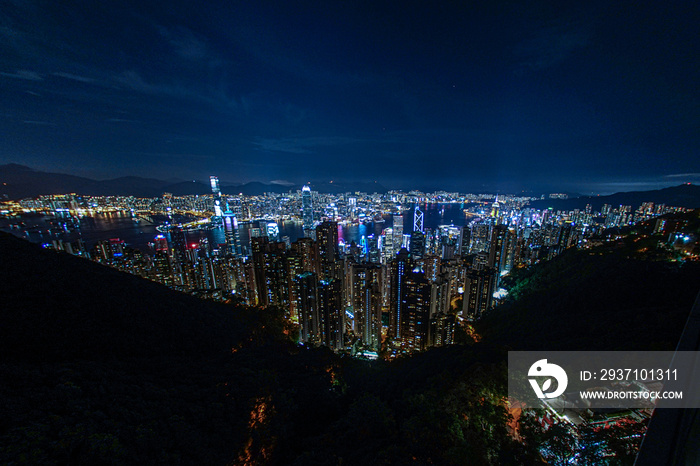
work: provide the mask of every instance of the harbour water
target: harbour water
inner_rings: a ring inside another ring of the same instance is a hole
[[[96,214],[92,217],[83,217],[79,220],[43,215],[27,215],[10,219],[0,218],[0,229],[38,244],[51,243],[54,239],[70,242],[82,239],[88,247],[92,247],[97,241],[118,238],[129,246],[146,251],[150,242],[161,233],[155,228],[167,221],[173,223],[190,221],[194,219],[178,216],[170,220],[165,216],[154,216],[149,219],[132,217],[128,212]],[[424,228],[434,229],[439,225],[449,225],[462,226],[471,219],[464,214],[465,204],[429,204],[419,206],[424,213]],[[348,223],[339,223],[339,240],[349,245],[353,241],[360,245],[363,237],[381,234],[384,229],[393,227],[393,216],[384,216],[384,222]],[[196,230],[186,232],[188,242],[197,242],[203,238],[207,238],[212,246],[225,243],[225,236],[223,228],[214,228],[209,230]],[[286,236],[293,242],[304,236],[301,221],[293,220],[276,221],[279,231],[279,240]],[[255,228],[265,229],[268,222],[261,220],[250,222],[240,222],[239,227],[239,234],[242,246],[247,249],[250,243],[251,230]],[[413,229],[413,207],[403,213],[403,234],[410,234]]]

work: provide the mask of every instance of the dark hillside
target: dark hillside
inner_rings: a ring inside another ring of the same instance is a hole
[[[520,350],[671,350],[675,349],[695,298],[700,290],[700,262],[673,262],[666,260],[645,260],[643,256],[627,245],[620,243],[612,249],[570,250],[554,259],[514,273],[510,280],[510,294],[506,302],[492,311],[477,325],[486,340]],[[645,253],[651,258],[657,254]]]
[[[289,330],[280,312],[208,303],[75,257],[46,250],[7,235],[0,235],[0,290],[4,299],[0,317],[0,463],[5,464],[395,464],[417,463],[430,464],[497,463],[518,464],[519,448],[506,433],[507,412],[500,402],[505,392],[504,353],[488,346],[442,348],[391,363],[370,363],[336,356],[327,350],[293,346],[284,333]]]
[[[316,410],[328,410],[332,386],[326,368],[327,352],[309,350],[296,355],[297,349],[286,339],[284,317],[278,312],[217,304],[193,298],[158,285],[72,256],[43,249],[8,235],[0,234],[0,250],[0,390],[0,464],[228,464],[244,451],[251,434],[251,413],[260,399],[275,400],[280,416],[290,418],[294,428],[301,431],[305,419],[315,426],[323,425],[314,418]],[[285,403],[277,401],[278,396],[300,389],[305,395]],[[261,419],[259,424],[266,426],[270,421]]]
[[[534,451],[516,443],[508,434],[509,415],[503,403],[506,390],[506,347],[521,349],[673,349],[700,283],[700,264],[667,262],[660,253],[650,261],[630,250],[633,240],[592,251],[572,251],[512,276],[511,300],[488,316],[479,326],[484,341],[468,346],[444,347],[392,361],[370,363],[292,344],[286,335],[291,330],[280,311],[231,306],[198,300],[159,285],[77,258],[40,248],[5,234],[0,238],[0,394],[0,464],[347,464],[534,464]]]
[[[591,205],[594,211],[599,211],[605,203],[615,208],[621,205],[631,205],[634,211],[644,202],[653,202],[657,204],[665,204],[669,206],[685,207],[694,209],[700,207],[700,186],[691,184],[684,184],[678,186],[648,191],[621,192],[604,196],[588,196],[565,199],[553,199],[537,200],[530,203],[530,207],[536,209],[546,209],[550,207],[556,210],[571,210],[578,209],[583,210],[587,204]]]
[[[168,289],[158,284],[107,268],[86,260],[47,250],[6,234],[0,234],[0,294],[3,300],[0,330],[0,351],[4,359],[44,361],[63,361],[77,359],[101,360],[138,358],[171,357],[203,358],[224,354],[237,344],[246,333],[244,311],[232,307],[200,300]]]

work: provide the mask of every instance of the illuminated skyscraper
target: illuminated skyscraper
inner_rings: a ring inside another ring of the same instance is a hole
[[[297,282],[298,289],[297,294],[297,311],[299,315],[300,331],[300,341],[310,343],[316,343],[320,342],[320,338],[321,322],[319,310],[317,288],[317,278],[315,274],[307,272],[298,277]]]
[[[221,193],[220,188],[218,177],[214,175],[210,176],[210,182],[212,191],[214,195],[219,195],[219,197]]]
[[[503,270],[504,267],[507,249],[509,232],[507,227],[504,225],[499,225],[493,228],[490,245],[488,265],[493,268],[499,273]]]
[[[379,289],[380,267],[373,264],[366,263],[362,264],[353,264],[351,268],[351,301],[353,309],[355,329],[355,334],[360,337],[364,347],[374,350],[378,350],[381,343],[381,295]]]
[[[316,232],[319,256],[319,267],[320,265],[319,275],[321,280],[329,281],[338,278],[339,265],[338,227],[337,222],[324,221],[316,228]]]
[[[430,314],[431,318],[441,313],[447,313],[450,309],[450,282],[447,274],[441,274],[431,285]]]
[[[413,260],[421,259],[425,253],[425,236],[420,230],[414,230],[410,237],[410,255]]]
[[[172,249],[178,256],[178,260],[184,260],[185,258],[187,247],[187,240],[185,232],[179,227],[172,227],[169,232],[171,240]]]
[[[479,269],[472,269],[467,272],[464,288],[462,314],[466,318],[470,320],[478,320],[491,306],[495,285],[497,272],[489,267]]]
[[[229,209],[224,213],[223,224],[225,232],[226,244],[228,249],[227,253],[237,257],[241,256],[241,247],[236,216]]]
[[[311,188],[306,185],[302,187],[302,213],[303,225],[304,229],[311,229],[313,226],[313,209]]]
[[[460,253],[461,257],[466,257],[470,253],[471,237],[471,228],[466,225],[461,228],[460,243]]]
[[[455,315],[440,313],[431,318],[430,323],[429,346],[441,346],[454,344],[455,331],[457,326]]]
[[[409,352],[416,351],[420,351],[426,348],[429,329],[429,319],[431,295],[431,286],[422,273],[412,272],[406,275],[405,284],[405,308],[399,325],[400,329],[400,337],[402,349]]]
[[[389,337],[397,340],[401,338],[401,324],[405,311],[406,302],[405,287],[405,279],[410,270],[409,254],[406,249],[401,249],[395,258],[391,261],[390,276],[390,306]]]
[[[500,205],[498,201],[498,195],[497,195],[494,202],[492,206],[491,217],[495,219],[498,219],[500,210]]]
[[[472,231],[471,248],[471,253],[487,252],[489,249],[490,240],[491,236],[491,227],[488,223],[484,222],[480,222],[473,225]]]
[[[561,228],[557,244],[557,252],[560,253],[562,252],[573,244],[574,234],[573,236],[574,229],[571,221],[565,221]]]
[[[213,195],[214,195],[214,216],[219,220],[223,215],[223,210],[221,205],[222,203],[221,198],[221,194],[218,177],[214,176],[210,176],[210,183]]]
[[[395,249],[394,248],[394,232],[392,228],[388,228],[383,230],[382,235],[382,256],[383,258],[382,263],[388,263],[393,257]]]
[[[369,262],[376,263],[380,263],[380,259],[379,240],[375,235],[369,235],[367,238],[367,258]]]
[[[269,222],[266,227],[266,229],[267,235],[270,241],[278,241],[279,239],[279,228],[276,222]]]
[[[423,233],[424,231],[424,215],[422,211],[420,209],[418,205],[416,205],[414,211],[414,225],[413,232],[417,231]]]
[[[292,251],[296,253],[299,257],[300,265],[303,272],[317,272],[319,260],[317,244],[311,238],[299,238],[296,242],[292,244]]]
[[[326,346],[334,350],[341,350],[344,345],[344,310],[342,304],[342,284],[340,280],[334,280],[330,282],[322,281],[317,286],[318,305],[321,321],[321,342]]]
[[[267,236],[252,237],[251,239],[252,258],[256,296],[255,304],[266,306],[269,304],[266,283],[266,272],[265,274],[266,259],[265,254],[269,249]]]
[[[156,252],[163,252],[167,253],[169,250],[167,240],[164,235],[158,235],[155,237],[154,244],[154,248]]]
[[[159,250],[155,253],[153,261],[155,270],[155,280],[167,286],[175,285],[173,277],[173,271],[171,258],[166,251]]]
[[[398,252],[403,245],[403,217],[400,215],[393,215],[393,223],[392,227],[393,231],[393,252]]]

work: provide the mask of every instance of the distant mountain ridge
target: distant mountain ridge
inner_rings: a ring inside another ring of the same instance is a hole
[[[692,184],[684,184],[678,186],[648,191],[641,191],[621,192],[604,196],[590,196],[566,199],[549,199],[533,201],[529,206],[536,209],[546,209],[550,207],[554,210],[570,211],[576,209],[584,210],[587,204],[591,204],[593,211],[599,211],[605,203],[615,207],[622,205],[631,205],[634,210],[645,202],[654,202],[654,204],[665,204],[669,206],[692,208],[700,208],[700,186]]]
[[[75,193],[83,195],[104,196],[110,195],[144,197],[160,197],[165,191],[177,196],[210,194],[211,190],[208,181],[177,181],[172,178],[168,181],[134,176],[128,176],[105,180],[97,180],[73,175],[40,171],[23,165],[13,164],[0,165],[0,199],[20,199],[42,195]],[[606,203],[616,207],[620,205],[631,205],[635,209],[644,202],[663,203],[667,205],[691,208],[700,208],[700,185],[685,184],[679,186],[650,191],[623,192],[605,196],[590,196],[565,199],[547,199],[530,202],[531,208],[544,209],[551,207],[555,210],[565,210],[584,209],[587,204],[591,204],[594,210],[598,210]],[[310,182],[313,191],[335,194],[350,192],[385,193],[389,190],[378,182],[339,182]],[[222,183],[221,190],[226,194],[262,195],[267,192],[282,193],[300,190],[303,185],[290,185],[275,183],[249,182],[239,185]]]
[[[0,165],[0,198],[11,199],[18,199],[43,195],[73,193],[85,195],[104,196],[109,195],[147,197],[159,197],[166,191],[177,196],[211,194],[211,188],[207,182],[195,181],[186,181],[174,182],[135,176],[129,176],[106,180],[95,180],[83,177],[65,174],[39,171],[19,164]],[[301,185],[286,185],[275,183],[250,182],[239,185],[222,185],[221,190],[226,194],[262,195],[266,192],[284,193],[301,189]],[[311,183],[314,190],[325,193],[356,192],[354,191],[386,193],[387,189],[379,183],[339,183]]]

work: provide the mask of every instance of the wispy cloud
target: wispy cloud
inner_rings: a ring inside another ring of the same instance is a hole
[[[54,123],[46,121],[30,120],[24,120],[23,123],[31,125],[46,126],[58,126]]]
[[[269,184],[273,184],[285,186],[292,186],[296,184],[287,180],[273,180],[269,182],[271,183]]]
[[[129,90],[152,95],[159,95],[200,102],[215,107],[229,111],[233,111],[242,114],[246,114],[249,110],[249,104],[244,96],[234,97],[224,90],[211,88],[201,88],[197,86],[186,86],[179,84],[175,84],[159,82],[150,82],[144,79],[138,71],[130,70],[124,72],[113,78],[113,82],[119,87]]]
[[[140,123],[140,121],[131,119],[115,118],[110,118],[106,120],[107,122],[122,123]]]
[[[297,154],[307,154],[314,153],[316,148],[323,147],[327,147],[352,144],[364,142],[365,140],[359,138],[347,137],[323,137],[289,138],[280,138],[276,139],[268,138],[259,138],[253,143],[259,150],[277,152],[283,152]]]
[[[18,70],[14,73],[0,72],[0,75],[6,77],[15,79],[19,79],[31,81],[42,81],[43,77],[39,74],[35,72],[27,70]]]
[[[54,72],[53,75],[59,77],[84,83],[92,83],[95,81],[94,79],[70,73],[62,72]]]
[[[197,35],[189,29],[183,27],[171,28],[167,28],[163,26],[157,25],[156,28],[161,36],[169,43],[177,55],[187,60],[203,62],[211,66],[221,65],[223,61],[209,46],[205,38]]]
[[[673,174],[667,175],[664,177],[669,178],[700,178],[700,173],[682,173],[680,174]]]
[[[177,158],[188,159],[211,159],[214,157],[212,155],[189,153],[179,153],[157,152],[146,152],[139,151],[135,152],[130,152],[127,154],[132,154],[144,156],[164,158],[173,159]]]
[[[166,92],[166,88],[149,84],[142,78],[140,74],[132,70],[122,72],[120,75],[115,77],[115,81],[120,85],[129,89],[140,92],[149,93]]]

